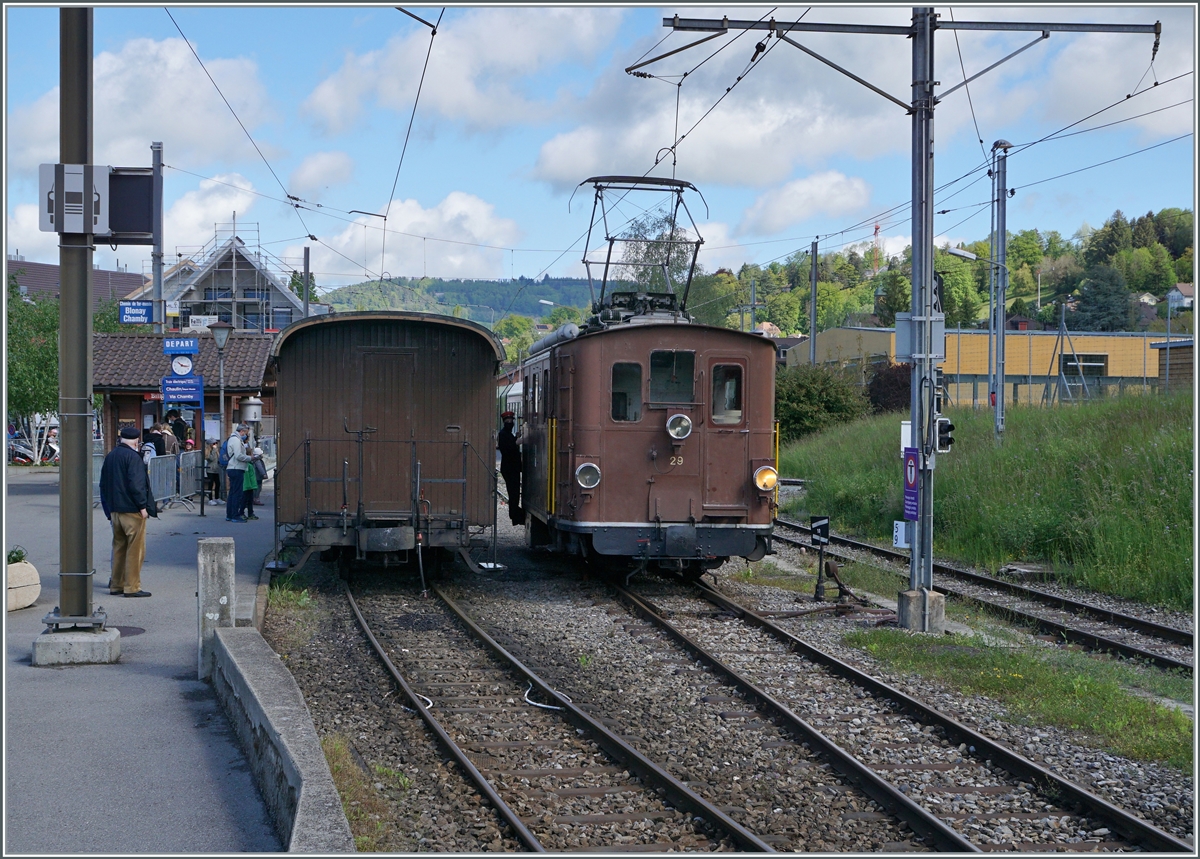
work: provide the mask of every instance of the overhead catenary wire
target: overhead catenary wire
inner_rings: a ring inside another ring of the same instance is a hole
[[[436,22],[431,27],[430,39],[407,128],[391,191],[389,195],[383,216],[385,230],[381,242],[381,272],[385,264],[386,242],[386,226],[388,217],[398,183],[401,168],[404,160],[427,70],[432,51],[433,43],[438,31],[438,27],[446,10],[444,6]],[[429,26],[427,22],[400,7],[400,11]]]
[[[985,159],[987,158],[987,154],[982,135],[974,109],[969,87],[966,82],[967,76],[961,50],[961,47],[957,30],[953,31],[957,53],[964,80],[964,86],[972,119],[975,129],[978,142]],[[949,13],[952,21],[954,21],[954,15],[953,8],[949,8]]]
[[[196,60],[243,131],[275,180],[283,191],[285,195],[290,197],[286,187],[279,178],[263,153],[212,76],[168,8],[163,9],[168,15]],[[306,233],[310,231],[296,207],[292,206]]]

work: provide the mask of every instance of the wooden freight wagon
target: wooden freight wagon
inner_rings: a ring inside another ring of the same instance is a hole
[[[276,524],[282,544],[316,548],[346,547],[342,557],[400,562],[417,546],[456,548],[470,545],[471,531],[492,526],[494,513],[495,377],[504,348],[489,330],[468,320],[420,312],[375,311],[336,314],[300,320],[281,332],[273,348],[277,386],[277,425]]]

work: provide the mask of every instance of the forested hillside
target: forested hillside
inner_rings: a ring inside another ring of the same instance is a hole
[[[1054,231],[1024,230],[1007,235],[1008,310],[1055,326],[1065,304],[1067,325],[1074,330],[1165,330],[1167,293],[1176,283],[1193,283],[1193,211],[1169,207],[1129,220],[1119,209],[1097,230],[1085,224],[1069,239]],[[585,278],[545,278],[538,281],[523,277],[513,280],[456,280],[395,278],[343,287],[323,295],[338,310],[404,308],[459,314],[491,326],[506,316],[525,317],[508,324],[502,334],[523,349],[532,337],[533,320],[548,317],[556,304],[585,312],[592,298]],[[701,254],[687,309],[700,322],[737,328],[744,320],[736,308],[750,304],[752,283],[758,304],[757,319],[775,324],[783,334],[808,333],[811,259],[807,249],[767,265],[745,264],[738,270],[705,271]],[[893,325],[896,313],[910,308],[911,247],[895,257],[876,259],[872,243],[867,242],[817,256],[817,330],[847,325]],[[937,249],[934,268],[943,276],[947,327],[986,325],[991,249],[986,237],[960,246],[981,258],[973,263]],[[1192,331],[1192,312],[1174,314],[1173,331]],[[575,317],[559,311],[555,322]],[[672,273],[681,281],[686,272]]]

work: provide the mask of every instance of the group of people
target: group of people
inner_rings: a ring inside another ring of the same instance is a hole
[[[225,470],[227,487],[226,498],[226,521],[240,522],[259,519],[254,513],[254,507],[260,497],[263,481],[267,480],[267,470],[264,460],[264,451],[259,447],[248,449],[249,425],[238,424],[224,444],[224,457],[221,452],[222,444],[214,442],[210,445],[206,455],[206,468],[213,502],[217,499],[221,485],[221,468]]]
[[[181,452],[189,452],[195,449],[195,442],[190,436],[190,429],[178,410],[172,410],[167,413],[165,421],[155,423],[145,432],[141,448],[142,457],[147,464],[152,456],[176,455]]]
[[[180,452],[179,437],[186,432],[186,424],[173,412],[182,430],[166,422],[154,425],[145,443],[136,427],[128,426],[120,429],[118,443],[104,459],[100,480],[100,494],[103,511],[111,523],[113,532],[112,557],[112,574],[109,584],[109,594],[130,597],[150,597],[151,593],[142,589],[140,575],[144,557],[147,519],[158,515],[157,502],[153,495],[146,466],[149,456]],[[226,521],[242,523],[260,518],[253,511],[267,473],[261,448],[248,449],[249,425],[237,424],[225,445],[227,463],[223,466],[229,484],[226,494]],[[206,453],[206,464],[212,503],[221,495],[221,444],[209,438]],[[184,438],[183,452],[194,448],[193,440]]]

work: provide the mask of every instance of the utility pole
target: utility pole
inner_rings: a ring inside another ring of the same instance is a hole
[[[818,241],[814,240],[811,245],[810,260],[810,287],[811,293],[809,353],[810,365],[815,366],[816,362],[817,307],[817,288],[818,266],[817,260],[818,248]]]
[[[93,541],[91,468],[92,438],[92,354],[93,236],[90,231],[92,217],[82,219],[87,233],[61,233],[60,256],[60,320],[59,413],[61,429],[60,507],[60,611],[62,616],[85,618],[92,614]],[[93,155],[93,8],[61,8],[60,13],[60,163],[92,165]],[[91,170],[85,172],[84,200],[92,200]]]
[[[152,251],[153,315],[154,321],[153,332],[160,335],[164,330],[165,316],[165,306],[163,302],[163,239],[162,184],[163,146],[162,142],[152,142],[151,147],[152,152],[153,192],[152,215],[155,235]]]
[[[310,252],[310,247],[305,245],[303,265],[304,269],[303,282],[303,315],[306,320],[309,315]]]
[[[937,363],[944,351],[944,319],[934,319],[933,257],[934,175],[933,121],[936,104],[968,83],[1048,38],[1051,32],[1143,33],[1156,35],[1151,60],[1157,53],[1162,24],[1153,25],[976,21],[939,21],[932,7],[914,7],[909,26],[846,24],[799,21],[710,19],[663,18],[663,26],[679,31],[720,33],[732,30],[764,30],[899,106],[912,117],[912,172],[913,302],[908,336],[912,361],[911,447],[917,448],[919,472],[918,514],[913,535],[909,593],[918,592],[919,610],[905,614],[902,600],[901,624],[907,627],[935,631],[929,609],[936,597],[932,592],[932,547],[933,473],[936,463],[936,427],[934,409]],[[791,38],[806,32],[891,35],[910,39],[912,54],[912,88],[909,102],[899,99]],[[934,32],[939,29],[1038,32],[1038,38],[961,82],[935,95],[934,64]],[[901,340],[902,323],[897,320],[897,341]]]
[[[1013,145],[1005,140],[997,140],[992,147],[996,166],[996,234],[997,240],[994,261],[994,270],[997,281],[997,300],[994,321],[996,325],[995,352],[996,380],[996,396],[994,408],[994,432],[997,443],[1002,442],[1005,425],[1005,372],[1006,304],[1008,273],[1006,262],[1007,233],[1006,228],[1007,174],[1006,166],[1008,149]]]

